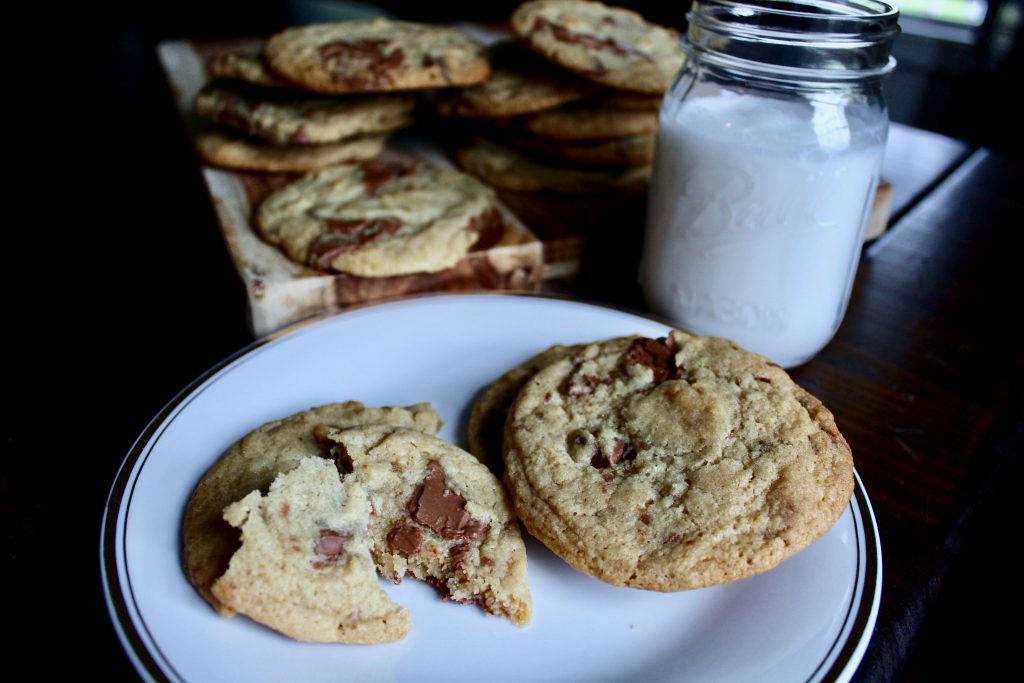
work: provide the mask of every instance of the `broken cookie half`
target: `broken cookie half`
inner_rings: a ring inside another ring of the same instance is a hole
[[[437,586],[447,600],[479,604],[490,613],[504,616],[520,627],[530,620],[530,599],[526,576],[526,553],[512,509],[502,487],[486,467],[469,454],[440,439],[415,430],[388,426],[340,428],[322,426],[315,430],[325,457],[305,457],[293,471],[277,476],[266,495],[256,490],[224,509],[224,519],[241,530],[241,546],[231,558],[228,569],[210,588],[223,605],[296,639],[320,642],[376,643],[402,639],[411,627],[408,610],[392,602],[377,580],[378,573],[396,583],[408,574]]]

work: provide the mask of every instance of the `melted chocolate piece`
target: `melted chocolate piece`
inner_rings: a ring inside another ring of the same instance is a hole
[[[473,604],[477,601],[469,598],[457,599],[452,597],[450,589],[445,581],[436,577],[428,576],[423,579],[424,582],[437,588],[442,596],[442,600],[454,602],[466,605]]]
[[[564,43],[577,44],[590,48],[603,51],[608,51],[620,56],[635,55],[651,62],[651,57],[611,38],[602,38],[582,33],[575,32],[565,27],[542,18],[537,18],[534,23],[532,31],[537,32],[545,28],[549,29],[556,39]]]
[[[472,555],[472,548],[470,544],[466,543],[457,543],[449,548],[449,554],[455,568],[458,569],[463,569],[468,565]]]
[[[362,164],[361,168],[363,176],[363,181],[368,194],[376,194],[380,187],[393,178],[398,177],[405,177],[414,173],[417,165],[406,162],[391,162],[376,160],[371,160]]]
[[[422,483],[416,487],[407,505],[413,520],[426,526],[447,540],[470,541],[480,541],[489,526],[473,518],[465,509],[465,499],[447,488],[445,472],[437,461],[430,461],[427,466],[427,474]]]
[[[318,53],[328,70],[332,71],[334,80],[348,88],[357,90],[374,88],[389,84],[391,72],[403,64],[405,57],[404,52],[400,47],[388,53],[386,48],[391,41],[383,40],[362,39],[353,41],[337,41],[324,44],[318,48]],[[357,62],[361,68],[352,73],[351,62]],[[341,68],[344,64],[347,68]]]
[[[422,66],[426,67],[437,66],[442,78],[445,83],[451,83],[452,81],[447,64],[443,58],[427,54],[421,59]]]
[[[591,462],[592,466],[599,468],[606,468],[611,467],[624,460],[633,460],[636,456],[636,452],[634,448],[626,442],[620,439],[615,439],[613,446],[610,452],[599,447],[597,453],[592,457]]]
[[[319,539],[314,548],[314,552],[318,555],[327,558],[323,560],[317,560],[312,563],[315,568],[322,568],[336,561],[338,556],[344,551],[345,544],[353,539],[353,534],[346,532],[339,532],[328,529],[321,529]]]
[[[387,535],[387,541],[389,545],[408,557],[414,556],[421,551],[424,541],[424,535],[421,529],[406,522],[400,522],[395,525]]]
[[[400,230],[404,223],[400,218],[384,217],[383,218],[350,220],[336,219],[324,219],[325,231],[310,245],[309,262],[312,267],[322,270],[332,270],[331,262],[339,255],[351,251],[365,244],[377,241]]]
[[[242,103],[242,99],[230,94],[226,94],[218,103],[213,118],[214,122],[233,127],[248,133],[252,132],[249,120],[244,114],[241,107]]]
[[[668,379],[682,379],[685,375],[685,368],[677,367],[674,360],[675,344],[671,336],[656,339],[642,338],[634,340],[626,352],[624,359],[624,365],[638,364],[652,369],[654,385],[660,384]]]
[[[323,450],[323,457],[334,461],[336,467],[342,475],[352,472],[353,468],[353,464],[351,459],[344,444],[335,441],[329,438],[329,433],[336,428],[323,425],[319,425],[312,430],[314,438]]]
[[[480,251],[488,249],[498,243],[504,234],[505,226],[500,213],[496,208],[492,208],[471,219],[467,227],[468,231],[478,233],[478,238],[472,247],[472,251]]]

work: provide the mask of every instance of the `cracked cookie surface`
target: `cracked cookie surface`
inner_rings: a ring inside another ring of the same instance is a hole
[[[505,430],[505,473],[518,513],[529,531],[574,567],[611,584],[663,591],[677,591],[728,582],[768,570],[824,534],[844,511],[853,490],[852,456],[829,411],[765,358],[745,351],[729,341],[672,331],[666,339],[620,338],[590,345],[570,357],[554,361],[526,383],[514,404]]]

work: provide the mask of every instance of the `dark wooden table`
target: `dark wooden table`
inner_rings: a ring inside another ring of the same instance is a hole
[[[917,130],[895,128],[887,163],[897,194],[896,222],[886,235],[865,251],[847,316],[835,339],[819,356],[794,372],[796,379],[830,406],[848,439],[877,516],[883,544],[884,588],[878,623],[857,680],[927,680],[961,673],[980,679],[1015,661],[1015,636],[995,621],[1005,614],[1013,624],[1023,591],[1009,556],[1018,546],[1017,505],[1024,408],[1024,353],[1012,325],[1021,314],[1021,255],[1024,251],[1024,165],[1017,161]],[[78,216],[86,204],[106,221],[102,230],[55,245],[27,239],[24,253],[72,253],[83,258],[60,279],[60,296],[44,300],[16,295],[34,282],[21,272],[5,275],[19,328],[11,358],[14,400],[6,412],[8,453],[0,482],[5,560],[14,570],[12,585],[47,585],[47,591],[17,591],[27,604],[21,638],[50,637],[56,624],[92,638],[90,665],[109,679],[135,676],[110,627],[98,576],[97,537],[105,498],[119,463],[150,418],[192,378],[247,343],[242,291],[225,252],[195,163],[143,35],[125,34],[118,50],[138,58],[121,82],[104,70],[112,63],[127,63],[120,51],[96,69],[114,114],[96,125],[94,153],[116,159],[121,172],[92,182],[93,191],[50,200],[55,215]],[[580,283],[584,297],[642,308],[633,264],[612,236],[598,237]]]

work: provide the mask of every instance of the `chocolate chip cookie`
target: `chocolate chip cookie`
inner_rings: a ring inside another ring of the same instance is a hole
[[[320,642],[379,642],[403,638],[409,627],[408,611],[391,602],[377,584],[377,572],[398,583],[407,574],[436,585],[446,599],[468,603],[477,602],[489,613],[505,616],[521,627],[530,621],[530,598],[526,578],[526,553],[511,507],[500,484],[486,468],[467,453],[439,439],[417,431],[387,426],[342,429],[322,426],[314,431],[327,457],[306,456],[292,472],[278,476],[265,497],[257,490],[225,509],[224,519],[242,530],[241,548],[232,556],[228,571],[212,585],[212,593],[224,604],[290,636]]]
[[[373,159],[383,152],[388,135],[373,135],[357,136],[334,143],[311,145],[306,144],[286,145],[273,145],[259,142],[252,139],[209,130],[202,133],[196,138],[196,150],[202,160],[211,165],[230,169],[286,173],[302,173],[339,164]]]
[[[647,22],[638,14],[632,11],[583,0],[532,0],[520,6],[513,14],[511,24],[513,31],[533,49],[548,59],[591,80],[618,89],[653,94],[665,93],[686,59],[676,32]]]
[[[500,222],[494,191],[464,173],[416,162],[376,160],[357,165],[337,166],[313,173],[269,195],[259,208],[256,219],[261,235],[272,244],[280,246],[293,261],[319,270],[342,272],[365,277],[377,277],[419,272],[435,272],[454,266],[478,240]]]
[[[472,410],[467,433],[470,452],[493,469],[501,465],[504,427],[510,407],[523,386],[540,370],[557,360],[570,356],[578,352],[583,347],[555,345],[503,374],[488,387],[474,403]]]
[[[643,134],[633,136],[604,139],[575,141],[546,139],[525,135],[513,135],[508,139],[516,146],[544,156],[585,164],[598,165],[641,167],[651,165],[654,159],[656,138],[655,134]]]
[[[510,117],[548,110],[595,93],[600,87],[567,71],[560,69],[515,44],[503,43],[491,48],[492,73],[484,83],[445,92],[437,103],[438,114],[482,118]]]
[[[574,567],[611,584],[662,591],[678,591],[731,581],[771,569],[824,534],[845,510],[853,490],[852,454],[827,408],[793,382],[780,367],[725,340],[672,331],[664,339],[622,338],[589,345],[571,356],[554,361],[528,381],[516,399],[505,427],[506,478],[519,515],[530,532]]]
[[[591,168],[553,163],[525,156],[505,146],[483,139],[478,139],[458,150],[455,156],[462,167],[495,187],[526,192],[548,192],[574,194],[599,192],[612,189],[637,190],[644,188],[650,172],[650,167],[637,167],[624,170]]]
[[[656,133],[658,129],[658,114],[653,112],[606,108],[581,104],[542,112],[525,117],[519,121],[523,131],[538,137],[560,140],[591,140],[633,136]]]
[[[467,36],[452,28],[382,19],[310,25],[286,30],[271,37],[265,46],[265,58],[273,71],[287,80],[313,91],[329,93],[405,90],[475,84],[488,79],[490,67],[483,47]]]
[[[269,69],[264,61],[261,48],[255,48],[250,50],[237,50],[214,55],[207,60],[206,67],[211,80],[224,80],[239,81],[267,88],[289,88],[294,87],[274,75]]]
[[[288,91],[268,91],[214,83],[204,89],[196,96],[195,107],[197,114],[215,123],[267,141],[275,145],[300,145],[332,143],[357,135],[388,132],[411,124],[415,100],[412,96],[394,95],[360,96],[341,98],[311,97],[293,94]]]
[[[229,560],[238,547],[238,534],[221,518],[225,507],[241,499],[254,490],[265,490],[278,475],[295,469],[303,458],[322,455],[323,449],[313,435],[317,427],[346,427],[373,424],[394,425],[431,433],[437,432],[442,424],[441,418],[429,404],[418,404],[404,408],[395,407],[373,408],[354,401],[325,405],[262,425],[244,437],[227,451],[210,469],[199,482],[188,504],[183,525],[183,563],[188,578],[205,599],[224,615],[234,612],[211,592],[212,585],[227,569]]]

